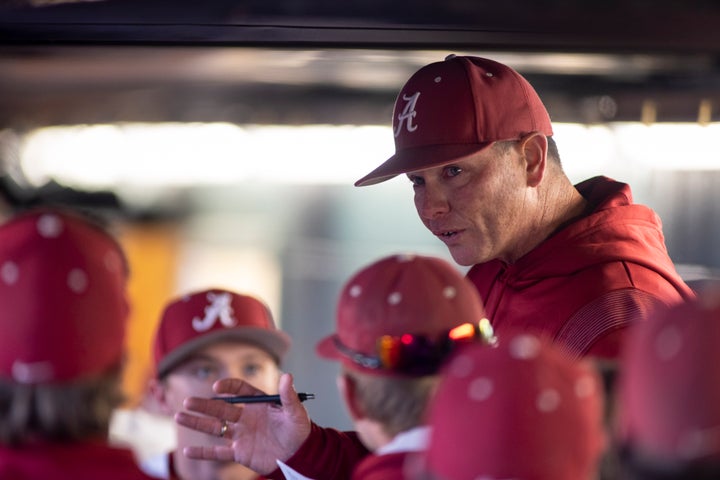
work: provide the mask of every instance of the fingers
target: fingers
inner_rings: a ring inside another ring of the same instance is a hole
[[[251,395],[264,394],[266,393],[239,379],[235,378],[225,378],[217,381],[213,386],[214,391],[219,394],[242,395]]]
[[[221,423],[217,418],[197,416],[186,412],[177,412],[174,417],[175,422],[179,425],[201,432],[211,435],[216,435],[219,431],[221,427]]]
[[[183,402],[184,407],[189,411],[231,422],[237,422],[242,415],[243,406],[230,404],[221,400],[198,397],[188,397]]]
[[[213,460],[227,462],[234,461],[234,452],[232,448],[233,447],[221,446],[208,447],[198,446],[183,447],[183,454],[187,457],[192,459]]]

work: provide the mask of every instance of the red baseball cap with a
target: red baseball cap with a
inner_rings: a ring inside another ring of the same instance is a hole
[[[126,323],[129,313],[126,291],[128,272],[125,256],[115,239],[97,225],[74,213],[51,209],[42,209],[20,214],[0,226],[0,376],[14,382],[28,384],[66,383],[96,376],[120,364],[123,356]]]
[[[286,333],[277,329],[269,308],[257,298],[222,289],[215,288],[191,293],[171,301],[164,309],[154,340],[154,358],[157,376],[161,377],[167,373],[191,353],[212,343],[225,340],[237,340],[256,345],[271,354],[280,365],[292,342]]]
[[[428,420],[431,430],[424,468],[441,478],[452,480],[500,479],[537,480],[574,480],[594,478],[606,443],[603,421],[603,389],[599,375],[588,362],[570,360],[567,354],[545,339],[528,333],[509,331],[500,336],[497,348],[484,348],[469,344],[458,350],[443,369],[437,392],[430,404]]]
[[[720,291],[708,291],[693,301],[658,310],[653,317],[634,326],[624,351],[618,394],[617,434],[619,443],[629,447],[640,458],[666,465],[709,461],[720,462],[720,376],[715,369],[720,360]]]
[[[518,72],[503,64],[480,57],[451,55],[445,60],[424,66],[409,79],[397,96],[393,116],[393,128],[396,152],[386,162],[356,182],[357,187],[383,182],[400,174],[446,164],[464,159],[486,148],[496,141],[515,140],[531,132],[540,132],[549,137],[553,134],[549,114],[533,87]]]
[[[468,323],[476,325],[485,318],[484,307],[474,286],[455,268],[443,259],[428,256],[412,255],[393,255],[368,265],[352,276],[342,289],[336,310],[336,332],[320,341],[315,348],[319,356],[340,361],[348,368],[369,373],[384,375],[398,374],[397,370],[380,367],[381,354],[378,350],[379,342],[383,337],[405,338],[410,342],[421,337],[430,340],[442,340],[452,328]]]

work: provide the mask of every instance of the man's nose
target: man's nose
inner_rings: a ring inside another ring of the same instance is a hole
[[[445,214],[449,211],[449,204],[448,199],[444,192],[439,188],[428,186],[426,185],[422,192],[416,194],[415,202],[417,211],[421,217],[430,220],[435,219]]]

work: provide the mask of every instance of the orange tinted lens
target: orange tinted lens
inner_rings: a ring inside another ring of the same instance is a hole
[[[385,335],[378,340],[378,352],[381,363],[387,368],[392,368],[397,366],[400,362],[401,350],[401,346],[398,339],[387,335]]]

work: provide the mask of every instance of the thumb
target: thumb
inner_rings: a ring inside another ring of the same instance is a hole
[[[289,373],[283,373],[279,380],[278,389],[282,404],[287,409],[293,410],[299,407],[302,407],[296,391],[293,384],[293,376]]]

